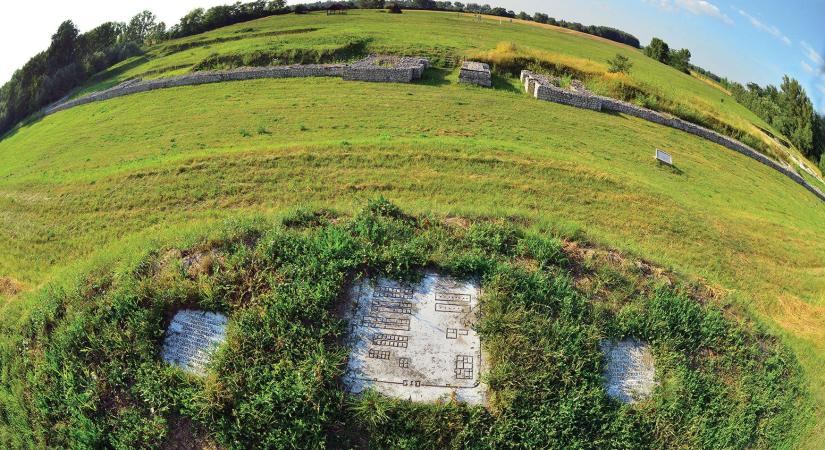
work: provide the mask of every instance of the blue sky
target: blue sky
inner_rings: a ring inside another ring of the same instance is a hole
[[[779,84],[785,72],[801,81],[819,111],[825,113],[825,74],[822,69],[825,52],[825,0],[746,1],[698,0],[475,0],[475,3],[487,3],[529,13],[541,11],[557,18],[591,24],[615,26],[634,34],[645,44],[654,36],[661,37],[674,47],[691,49],[693,62],[718,74],[737,81]],[[0,83],[5,81],[34,54],[48,47],[51,36],[61,21],[71,17],[83,32],[107,20],[127,21],[131,16],[143,9],[150,9],[169,25],[177,22],[180,17],[193,8],[229,3],[235,0],[136,0],[122,1],[100,0],[41,0],[36,2],[9,2],[0,18],[0,42],[4,42],[0,62]]]
[[[715,73],[743,83],[753,81],[763,85],[780,83],[783,74],[788,74],[801,82],[819,111],[825,114],[825,0],[793,0],[777,1],[761,0],[741,1],[707,0],[503,0],[501,4],[517,12],[523,10],[529,13],[540,11],[555,17],[590,24],[615,26],[635,35],[646,45],[653,36],[661,37],[673,47],[691,49],[694,63]]]

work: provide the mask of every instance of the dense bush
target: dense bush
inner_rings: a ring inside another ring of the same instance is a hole
[[[783,443],[801,404],[800,374],[792,356],[778,343],[754,329],[746,319],[728,320],[716,306],[703,305],[666,287],[633,296],[620,305],[601,303],[575,288],[568,270],[587,275],[592,266],[571,267],[560,241],[524,232],[503,222],[478,222],[467,228],[446,227],[431,217],[410,217],[391,203],[379,198],[350,220],[341,220],[331,211],[298,210],[283,220],[289,227],[253,222],[230,222],[183,255],[215,251],[194,269],[183,264],[182,252],[162,245],[133,255],[115,268],[104,267],[79,279],[76,284],[42,290],[36,309],[25,322],[15,344],[2,346],[0,363],[6,373],[0,381],[0,446],[73,448],[154,448],[170,444],[171,430],[189,429],[189,439],[209,439],[229,448],[628,448],[700,447],[769,448]],[[333,312],[346,283],[364,275],[416,279],[423,267],[437,266],[452,274],[480,276],[485,293],[477,326],[489,361],[489,408],[450,403],[420,404],[386,398],[371,392],[359,397],[344,395],[338,380],[346,365],[347,350],[340,344],[346,326]],[[223,312],[230,317],[227,340],[212,362],[210,376],[192,377],[160,360],[159,350],[170,315],[184,306]],[[651,342],[661,383],[651,399],[632,407],[610,400],[602,388],[601,338],[638,337]]]
[[[396,2],[391,2],[387,4],[387,10],[389,13],[396,14],[400,14],[402,13],[402,9],[400,5]]]
[[[614,58],[608,60],[608,73],[629,73],[633,65],[631,61],[625,56],[620,54],[616,54]]]

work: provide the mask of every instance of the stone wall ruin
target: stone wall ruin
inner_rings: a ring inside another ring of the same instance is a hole
[[[371,56],[352,64],[316,64],[262,67],[244,67],[235,69],[218,71],[204,71],[171,77],[150,80],[130,79],[111,88],[48,106],[42,111],[45,116],[80,105],[143,92],[174,87],[243,80],[271,78],[338,77],[348,80],[363,81],[409,83],[420,79],[429,64],[427,59],[415,57]]]
[[[825,193],[810,184],[790,168],[776,161],[740,142],[711,130],[665,113],[658,112],[616,99],[596,95],[587,90],[581,82],[574,80],[571,84],[571,90],[566,90],[559,87],[558,79],[547,77],[525,70],[521,74],[521,80],[529,94],[538,99],[596,111],[609,111],[622,113],[683,131],[703,138],[756,160],[783,174],[808,190],[821,200],[825,201]]]
[[[424,71],[429,65],[428,60],[424,58],[412,57],[382,56],[370,56],[345,67],[342,76],[344,80],[355,81],[385,82],[408,83],[418,80],[422,77]]]
[[[492,87],[492,81],[490,68],[488,64],[474,61],[465,61],[462,65],[459,75],[459,82],[467,84],[472,84],[487,87]]]

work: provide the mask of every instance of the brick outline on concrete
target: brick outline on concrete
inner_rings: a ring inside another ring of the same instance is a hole
[[[808,190],[821,200],[825,202],[825,194],[816,187],[811,185],[799,175],[785,166],[735,139],[725,136],[706,128],[667,114],[661,113],[626,102],[611,98],[592,94],[576,79],[571,85],[571,90],[566,90],[557,86],[557,80],[537,74],[524,69],[521,73],[521,81],[529,94],[538,99],[596,111],[612,111],[629,115],[662,125],[674,128],[700,137],[737,152],[760,162],[783,174]]]

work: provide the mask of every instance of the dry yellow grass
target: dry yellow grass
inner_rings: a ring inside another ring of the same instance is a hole
[[[506,21],[514,23],[548,29],[564,34],[572,35],[583,38],[596,41],[623,48],[625,49],[636,50],[634,47],[604,38],[597,36],[562,27],[525,20],[503,18],[498,16],[486,15],[482,14],[481,17],[485,20],[497,22]],[[465,13],[461,13],[461,16],[466,17],[475,17],[477,14]]]
[[[731,92],[716,82],[697,72],[691,70],[690,75],[708,85],[724,93],[729,96],[733,96]]]

